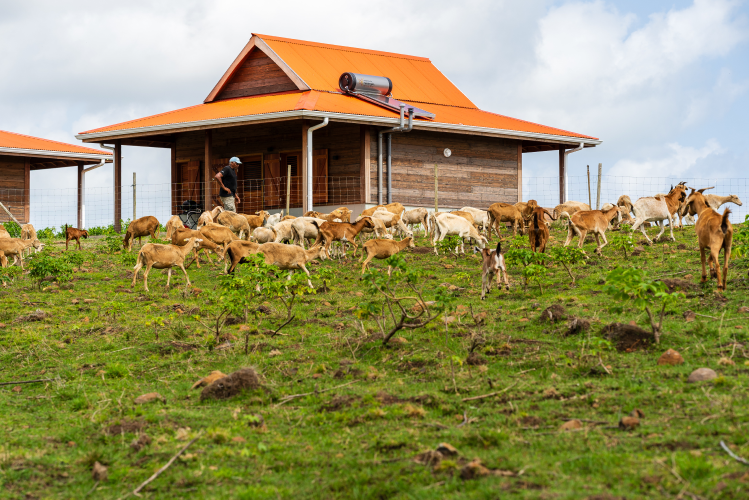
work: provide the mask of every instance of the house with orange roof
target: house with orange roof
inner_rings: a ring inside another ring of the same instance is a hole
[[[76,166],[78,170],[78,226],[82,227],[83,209],[83,181],[85,172],[111,161],[113,156],[111,152],[0,130],[0,205],[0,222],[14,221],[22,224],[29,223],[31,216],[30,192],[31,184],[30,171]]]
[[[440,208],[484,207],[499,201],[513,203],[522,200],[522,153],[559,150],[561,182],[563,175],[565,152],[601,144],[597,138],[481,110],[426,58],[254,34],[201,104],[83,132],[76,136],[84,142],[114,144],[115,176],[119,178],[122,145],[171,148],[172,212],[179,213],[186,202],[204,210],[220,204],[214,175],[235,155],[243,162],[238,174],[239,211],[295,209],[294,214],[314,208],[320,212],[345,204],[356,211],[375,204],[397,201],[407,206],[434,206],[437,182]]]

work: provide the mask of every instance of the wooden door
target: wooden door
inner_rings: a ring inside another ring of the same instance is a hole
[[[263,185],[264,189],[263,198],[263,204],[264,208],[278,208],[281,204],[280,176],[281,176],[281,154],[270,154],[264,156],[263,165]]]
[[[315,206],[329,203],[328,202],[328,149],[313,150],[313,170],[312,174],[313,178],[313,203]]]
[[[241,200],[242,213],[252,214],[263,209],[263,159],[262,155],[240,156],[242,163],[237,172],[238,183],[237,192]]]
[[[202,162],[198,160],[193,160],[186,162],[178,163],[178,170],[181,183],[178,190],[179,194],[178,199],[179,208],[177,214],[182,212],[181,206],[183,202],[190,200],[195,202],[198,206],[202,207],[203,203]]]

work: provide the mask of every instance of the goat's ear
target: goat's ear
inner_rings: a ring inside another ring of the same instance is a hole
[[[711,188],[703,188],[696,191],[699,192],[697,193],[703,194],[705,190],[706,190]]]

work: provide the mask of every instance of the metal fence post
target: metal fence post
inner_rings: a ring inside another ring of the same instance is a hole
[[[434,166],[434,180],[435,184],[434,189],[434,197],[435,209],[435,213],[438,212],[438,166],[436,163]]]

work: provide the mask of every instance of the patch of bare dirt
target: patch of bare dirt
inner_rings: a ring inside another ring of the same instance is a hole
[[[540,426],[545,422],[540,418],[536,416],[528,415],[519,419],[519,423],[527,427],[538,427]]]
[[[352,403],[359,400],[359,396],[347,395],[337,395],[327,403],[322,406],[321,409],[327,412],[332,412],[339,411],[344,408],[350,407]]]
[[[689,281],[675,278],[676,279],[672,279],[667,278],[661,280],[668,288],[668,292],[671,293],[681,291],[690,291],[699,289],[698,285]]]
[[[654,337],[652,333],[637,326],[619,323],[613,323],[604,327],[603,332],[607,339],[611,341],[619,352],[632,352],[638,350],[647,350],[654,342]]]
[[[31,322],[42,321],[47,318],[51,317],[52,315],[40,309],[36,309],[35,311],[28,314],[19,316],[14,322]]]
[[[109,435],[119,435],[125,433],[133,433],[137,432],[141,430],[145,427],[145,423],[143,421],[139,421],[133,420],[125,419],[120,422],[116,424],[111,425],[105,429],[105,433]]]
[[[413,248],[409,248],[408,251],[412,253],[421,254],[427,254],[432,253],[434,252],[433,248],[427,247],[417,247]]]
[[[572,317],[568,324],[568,329],[564,336],[576,335],[584,332],[590,329],[590,321],[583,318],[576,318]]]
[[[482,356],[478,353],[474,351],[470,353],[466,359],[466,364],[474,366],[483,365],[487,364],[487,360]]]

